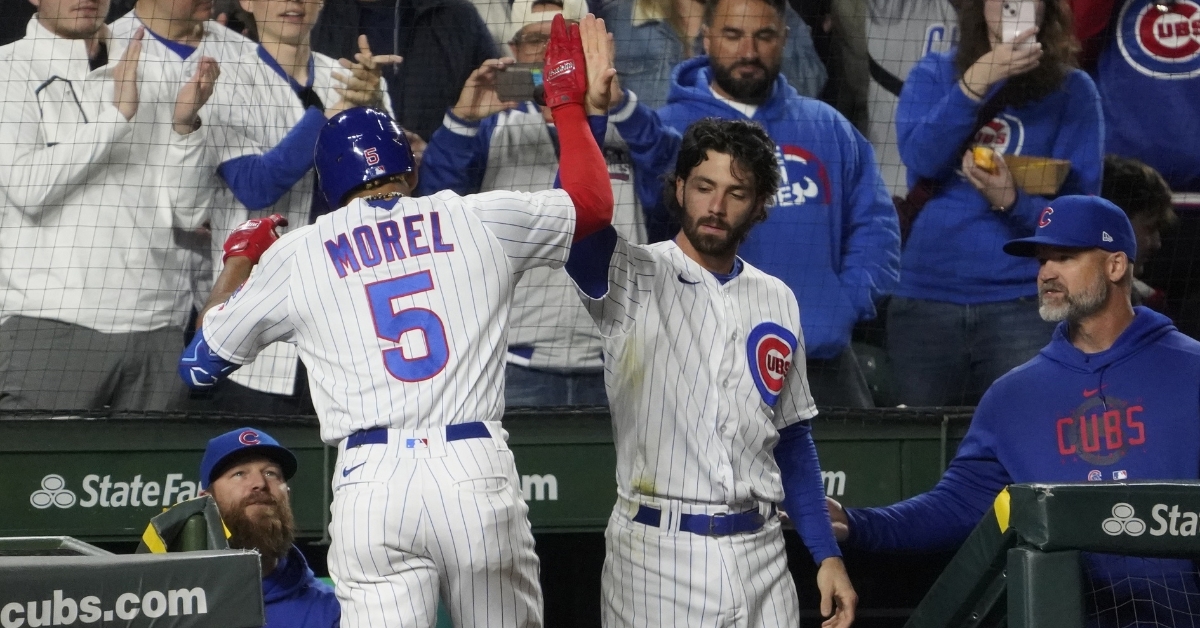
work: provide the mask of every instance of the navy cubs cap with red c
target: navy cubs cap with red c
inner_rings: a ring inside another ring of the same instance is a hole
[[[228,432],[210,440],[202,458],[200,469],[200,488],[206,491],[223,462],[231,456],[245,452],[255,452],[267,457],[280,465],[285,479],[289,479],[294,476],[298,465],[293,453],[279,444],[274,438],[260,430],[247,427]]]
[[[1124,252],[1131,261],[1136,259],[1137,250],[1136,239],[1132,226],[1124,211],[1111,202],[1098,196],[1069,195],[1060,197],[1051,202],[1040,214],[1035,236],[1008,241],[1002,249],[1008,254],[1021,257],[1034,257],[1039,245],[1086,249],[1097,248],[1111,252]]]

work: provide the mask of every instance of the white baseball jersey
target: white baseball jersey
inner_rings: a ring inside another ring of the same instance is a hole
[[[270,56],[259,46],[232,62],[223,64],[221,77],[205,110],[214,126],[213,141],[218,147],[221,162],[249,154],[260,153],[277,145],[304,115],[306,110],[289,80],[273,62],[266,61]],[[253,216],[279,213],[288,219],[289,225],[281,230],[285,233],[308,224],[314,188],[315,173],[310,173],[301,179],[272,206],[253,213],[238,201],[226,185],[216,193],[211,220],[211,268],[204,268],[201,272],[212,272],[214,280],[222,270],[223,244],[236,227]],[[293,394],[296,377],[298,354],[293,344],[278,342],[263,350],[253,363],[234,373],[230,379],[252,389],[277,394]],[[333,73],[346,74],[336,60],[313,51],[310,66],[311,89],[327,108],[341,100],[334,88],[342,85],[333,79]],[[384,84],[385,109],[391,114],[390,100]]]
[[[439,589],[446,597],[456,626],[540,628],[542,609],[537,557],[513,458],[498,422],[503,410],[503,375],[507,320],[516,279],[527,269],[564,264],[575,228],[574,209],[567,192],[557,190],[534,193],[497,192],[461,197],[447,191],[421,199],[359,200],[283,237],[268,250],[246,283],[222,308],[208,312],[202,331],[212,350],[229,361],[243,365],[272,341],[295,341],[308,370],[323,440],[333,445],[360,429],[388,427],[388,442],[348,448],[343,440],[333,481],[330,563],[347,626],[433,626]],[[446,425],[486,421],[490,437],[448,441]]]
[[[109,40],[109,66],[91,71],[84,42],[60,38],[41,26],[34,16],[23,39],[0,48],[0,319],[17,314],[72,323],[105,333],[132,333],[184,326],[191,307],[185,272],[186,254],[176,242],[176,233],[198,227],[206,219],[212,191],[207,184],[214,166],[206,147],[207,128],[180,137],[170,123],[180,84],[162,80],[144,55],[139,70],[139,107],[130,121],[113,106],[112,68],[120,56],[117,36]]]
[[[640,247],[619,239],[608,268],[608,293],[599,300],[579,292],[605,339],[605,375],[616,440],[618,499],[606,531],[607,554],[602,580],[602,617],[605,627],[689,627],[700,626],[762,627],[795,626],[799,621],[798,597],[788,568],[780,525],[771,508],[784,497],[780,473],[772,453],[780,429],[817,414],[806,379],[798,303],[787,285],[743,262],[740,274],[723,284],[671,241]],[[679,530],[682,516],[745,512],[756,509],[766,522],[760,530],[724,537],[705,536]],[[633,521],[641,506],[659,510],[659,528]]]
[[[868,4],[867,39],[870,58],[889,73],[903,81],[916,63],[929,52],[945,52],[958,42],[957,15],[949,0],[870,0]],[[868,95],[870,120],[868,137],[874,146],[882,177],[892,194],[903,196],[907,194],[906,170],[899,155],[895,119],[898,97],[882,87],[877,81],[870,80]]]
[[[142,41],[142,51],[139,63],[139,75],[144,81],[151,76],[156,81],[181,87],[195,75],[201,57],[211,57],[217,61],[223,72],[245,54],[252,52],[257,44],[240,34],[211,20],[201,23],[203,34],[196,49],[184,59],[148,28]],[[186,250],[183,273],[189,292],[186,296],[185,319],[192,309],[202,310],[212,287],[209,269],[210,236],[202,232],[185,233],[179,232],[176,239]],[[131,11],[110,24],[113,40],[109,58],[116,59],[123,52],[139,28],[146,25]],[[216,166],[222,160],[218,150],[212,150],[214,163],[210,169],[207,181],[208,193],[214,195],[224,188],[224,183],[216,173]],[[200,116],[209,128],[210,138],[219,139],[219,129],[211,113],[212,98],[200,111]],[[225,140],[209,142],[209,149],[219,148]]]
[[[333,445],[356,431],[374,427],[425,430],[456,423],[499,419],[503,411],[503,373],[507,323],[514,285],[522,272],[541,266],[561,266],[566,260],[575,226],[573,205],[565,190],[532,193],[496,192],[460,197],[448,191],[424,198],[366,202],[359,200],[283,237],[269,249],[246,283],[223,307],[208,312],[202,329],[209,346],[225,360],[245,365],[272,341],[294,341],[308,370],[323,441]]]
[[[615,434],[618,494],[626,499],[663,498],[698,504],[740,505],[782,501],[783,491],[778,467],[772,454],[780,429],[817,414],[807,383],[798,304],[791,290],[779,280],[744,263],[740,275],[722,285],[711,273],[686,256],[673,241],[638,247],[619,239],[610,263],[608,293],[598,301],[579,293],[605,339],[605,377]]]
[[[602,346],[595,326],[575,295],[574,284],[563,269],[537,268],[525,273],[515,290],[508,345],[533,350],[530,356],[509,352],[508,360],[518,365],[544,369],[600,371]],[[559,161],[551,131],[538,107],[531,102],[522,107],[500,113],[491,133],[481,191],[502,190],[534,191],[552,188],[558,171]],[[614,124],[630,117],[637,104],[636,96],[630,96],[621,110],[610,117],[603,148],[614,198],[612,225],[622,237],[637,244],[647,241],[643,213],[635,191],[632,164],[628,149]],[[443,124],[450,132],[464,136],[475,136],[481,129],[462,125],[447,114]]]

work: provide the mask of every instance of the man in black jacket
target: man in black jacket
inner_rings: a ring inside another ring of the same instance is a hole
[[[322,13],[312,33],[312,49],[332,57],[352,59],[358,50],[357,39],[360,34],[366,34],[373,51],[404,56],[404,63],[384,71],[394,112],[401,125],[427,140],[440,125],[446,109],[456,102],[460,89],[472,72],[486,60],[498,56],[494,40],[474,7],[466,0],[326,0]]]

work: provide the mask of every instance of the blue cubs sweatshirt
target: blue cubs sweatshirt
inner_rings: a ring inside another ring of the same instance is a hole
[[[297,547],[293,546],[272,572],[264,577],[262,582],[266,619],[265,628],[338,628],[340,621],[340,607],[332,588],[315,578],[304,557]]]
[[[849,345],[851,329],[857,321],[875,317],[875,301],[890,292],[898,281],[900,244],[895,210],[880,175],[870,143],[836,110],[820,101],[800,96],[781,75],[777,77],[771,94],[750,119],[761,124],[778,146],[781,182],[765,223],[754,228],[739,249],[739,255],[760,269],[783,280],[795,294],[800,305],[806,357],[824,359],[835,358]],[[710,88],[712,75],[707,56],[699,56],[674,67],[667,105],[658,111],[663,123],[683,133],[690,124],[702,118],[747,119],[742,113],[717,98]]]
[[[983,396],[967,434],[942,479],[931,491],[885,508],[849,509],[850,545],[872,551],[935,551],[953,549],[962,543],[1007,484],[1032,482],[1077,482],[1120,479],[1137,480],[1194,480],[1200,478],[1200,343],[1180,333],[1165,316],[1138,306],[1134,320],[1109,350],[1087,355],[1069,343],[1067,322],[1059,325],[1050,344],[1035,358],[998,379]],[[1199,592],[1194,577],[1190,561],[1148,560],[1093,554],[1088,557],[1093,573],[1115,581],[1127,576],[1167,581],[1176,591]]]
[[[910,188],[920,177],[938,181],[941,188],[917,217],[903,253],[901,280],[895,295],[911,298],[965,304],[1007,301],[1036,294],[1037,261],[1003,254],[1002,245],[1009,240],[1033,235],[1040,213],[1050,198],[1019,193],[1016,205],[1004,214],[991,210],[989,202],[959,173],[963,154],[957,151],[973,128],[981,103],[975,103],[960,90],[953,51],[927,54],[911,71],[903,87],[896,115],[899,153],[907,169]],[[1006,107],[976,135],[975,141],[1006,155],[1040,156],[1069,160],[1072,167],[1058,193],[1099,195],[1102,175],[1103,122],[1097,89],[1085,72],[1071,71],[1058,91],[1018,108]],[[988,95],[994,95],[1003,85],[997,83]]]
[[[1108,43],[1099,57],[1095,78],[1102,100],[1107,125],[1106,152],[1138,159],[1156,168],[1175,192],[1200,192],[1200,127],[1195,122],[1200,116],[1200,16],[1193,2],[1158,4],[1152,0],[1117,1],[1118,10],[1112,25]]]

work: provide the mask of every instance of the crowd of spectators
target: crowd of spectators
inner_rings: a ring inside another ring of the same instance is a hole
[[[1036,261],[1005,256],[1001,244],[1033,233],[1050,198],[1062,194],[1104,194],[1130,215],[1138,235],[1137,277],[1174,222],[1170,190],[1200,191],[1200,160],[1188,121],[1200,109],[1200,59],[1184,53],[1195,35],[1175,32],[1192,3],[1180,2],[1147,14],[1148,0],[1037,0],[1039,27],[1013,39],[1000,36],[1003,0],[870,0],[825,6],[779,0],[314,0],[164,0],[35,1],[24,32],[6,31],[0,54],[0,410],[167,410],[310,413],[306,374],[294,348],[281,342],[210,394],[188,396],[174,366],[221,266],[221,243],[244,219],[280,212],[294,229],[327,214],[311,165],[312,145],[325,119],[351,106],[384,108],[408,130],[420,163],[417,196],[449,190],[461,194],[500,189],[530,191],[554,187],[561,150],[551,112],[534,99],[505,99],[500,77],[543,61],[551,17],[598,14],[614,38],[617,74],[606,124],[593,129],[605,155],[616,201],[614,227],[633,243],[667,239],[677,230],[662,205],[663,174],[671,171],[682,131],[707,116],[758,121],[776,143],[781,182],[767,219],[740,247],[744,260],[782,279],[799,298],[811,389],[819,405],[865,408],[875,403],[853,341],[856,325],[883,317],[899,404],[971,406],[996,378],[1029,359],[1049,341],[1053,328],[1037,316]],[[524,275],[514,297],[506,378],[508,406],[604,405],[601,342],[564,271],[544,269]],[[1070,162],[1054,193],[1025,191],[1002,156],[1044,157]],[[1163,293],[1138,280],[1134,299],[1161,308]],[[896,201],[922,193],[917,212],[898,217]],[[999,154],[992,168],[973,157],[979,145]],[[23,9],[7,2],[3,21],[10,26]],[[845,40],[828,55],[830,35]]]

